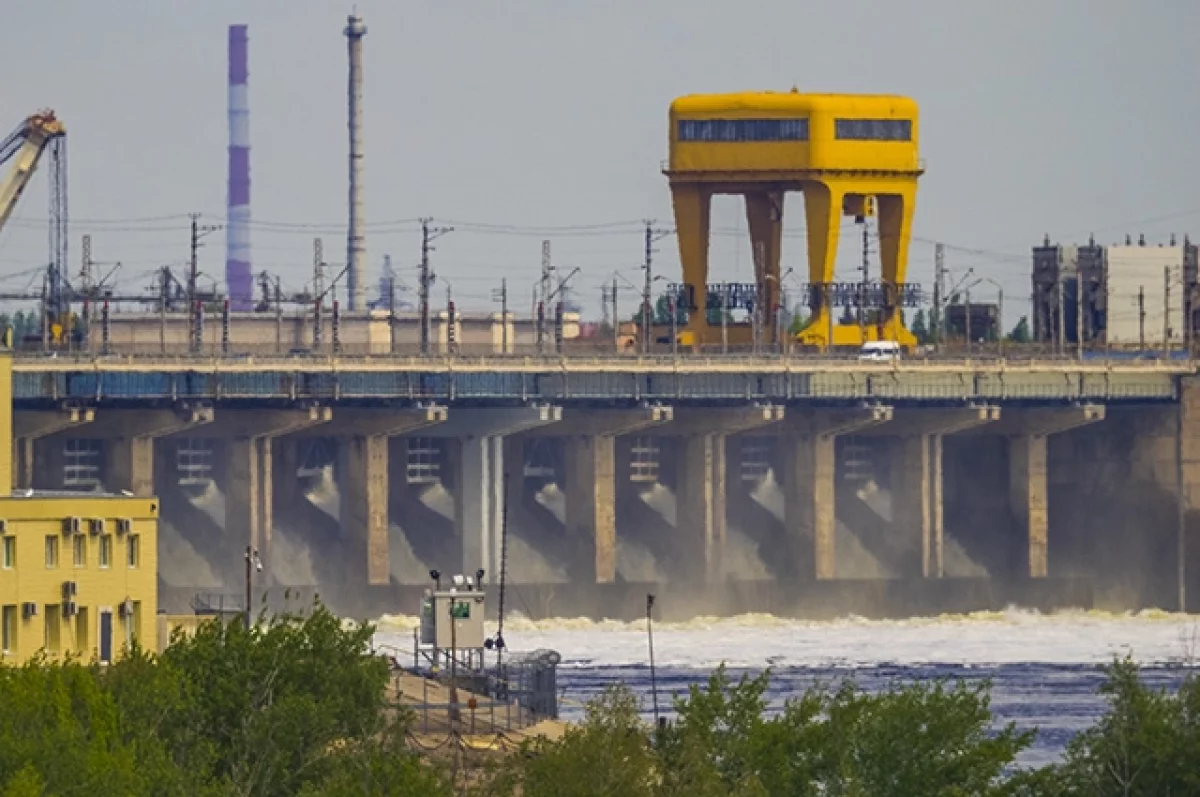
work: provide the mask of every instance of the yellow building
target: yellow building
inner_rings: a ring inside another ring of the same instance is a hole
[[[75,654],[89,660],[112,661],[134,637],[149,650],[157,649],[157,547],[158,499],[92,494],[11,494],[11,446],[0,446],[0,661],[19,664],[42,650],[50,657]],[[0,437],[12,438],[11,358],[0,353]]]
[[[760,305],[771,310],[778,304],[784,197],[788,191],[802,191],[804,198],[810,285],[820,286],[814,302],[814,320],[800,340],[815,345],[860,343],[864,337],[894,339],[911,346],[914,341],[899,319],[898,288],[904,282],[917,183],[922,170],[918,156],[918,109],[913,100],[898,96],[806,94],[794,90],[788,93],[760,92],[680,97],[670,105],[669,164],[666,173],[671,187],[683,275],[693,308],[686,331],[697,343],[714,342],[705,317],[711,197],[719,193],[745,196]],[[875,330],[832,326],[829,299],[843,215],[862,217],[877,213],[884,306]],[[773,335],[774,312],[764,314],[762,328]]]

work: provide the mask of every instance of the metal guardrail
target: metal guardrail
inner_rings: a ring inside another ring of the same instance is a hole
[[[440,373],[500,370],[508,372],[583,371],[760,372],[818,372],[836,370],[872,373],[958,371],[1003,371],[1016,370],[1070,372],[1126,371],[1188,374],[1197,372],[1196,358],[1158,358],[1092,357],[1081,359],[1064,356],[954,356],[907,358],[886,362],[862,360],[855,355],[838,356],[820,355],[707,354],[687,355],[570,355],[536,356],[500,355],[466,356],[358,355],[295,357],[268,354],[219,357],[196,355],[131,354],[102,356],[79,354],[63,354],[58,356],[20,355],[14,359],[14,372],[115,371],[156,371],[174,367],[204,373],[272,370],[284,372],[343,372],[356,370]]]
[[[931,358],[876,362],[845,358],[751,354],[711,355],[682,356],[456,357],[371,356],[314,358],[262,357],[229,358],[144,356],[19,358],[14,361],[14,401],[23,404],[164,401],[357,401],[458,403],[463,401],[571,404],[583,402],[632,403],[793,402],[811,400],[887,400],[940,401],[1077,400],[1100,401],[1173,400],[1178,392],[1178,377],[1197,373],[1194,359]]]

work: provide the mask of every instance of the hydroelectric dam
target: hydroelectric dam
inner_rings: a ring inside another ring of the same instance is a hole
[[[338,612],[359,617],[408,611],[436,568],[443,573],[483,571],[493,585],[504,569],[511,608],[533,616],[637,617],[651,591],[666,618],[764,611],[793,616],[900,616],[1021,606],[1188,609],[1200,606],[1200,385],[1192,360],[905,360],[875,363],[808,356],[299,357],[103,356],[19,356],[14,364],[16,489],[124,491],[161,498],[160,606],[182,612],[200,596],[242,595],[245,547],[257,548],[265,565],[253,597],[279,609],[287,597],[318,595]]]

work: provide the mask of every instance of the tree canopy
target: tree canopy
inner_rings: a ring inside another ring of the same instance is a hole
[[[723,668],[675,700],[672,721],[656,728],[643,721],[637,697],[625,686],[613,687],[588,706],[586,716],[559,740],[536,739],[501,761],[480,765],[471,779],[455,779],[444,762],[421,758],[405,744],[409,716],[388,703],[389,665],[371,652],[372,627],[348,627],[318,604],[309,613],[275,618],[248,630],[240,622],[203,624],[193,637],[176,636],[160,657],[135,647],[113,665],[41,659],[0,671],[0,797],[70,797],[96,794],[303,797],[361,795],[515,797],[771,797],[775,795],[869,797],[1108,797],[1200,794],[1200,680],[1189,674],[1176,692],[1148,688],[1131,659],[1114,661],[1106,670],[1107,713],[1071,741],[1060,763],[1035,770],[1021,769],[1017,757],[1033,742],[1034,732],[994,724],[988,682],[896,682],[877,692],[866,692],[850,681],[814,685],[777,708],[767,706],[770,672],[733,680]]]

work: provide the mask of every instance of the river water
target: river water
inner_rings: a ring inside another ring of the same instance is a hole
[[[1132,655],[1144,668],[1144,680],[1156,686],[1174,688],[1200,657],[1200,617],[1158,612],[1119,614],[1079,611],[1045,615],[1021,610],[879,622],[855,618],[813,623],[754,614],[726,619],[702,618],[684,623],[656,623],[653,632],[660,706],[669,707],[670,695],[702,682],[723,662],[733,676],[772,669],[770,701],[776,707],[814,683],[852,676],[864,689],[880,689],[890,682],[943,677],[992,680],[992,709],[998,721],[1039,730],[1034,746],[1021,757],[1020,764],[1034,767],[1057,759],[1074,733],[1091,725],[1106,707],[1097,690],[1104,677],[1099,667],[1116,656]],[[512,652],[548,648],[562,654],[559,678],[564,719],[580,718],[584,704],[612,684],[624,682],[641,696],[647,717],[651,709],[646,624],[570,619],[531,621],[516,617],[505,621],[505,638]],[[414,618],[388,616],[379,621],[378,643],[410,651]]]

